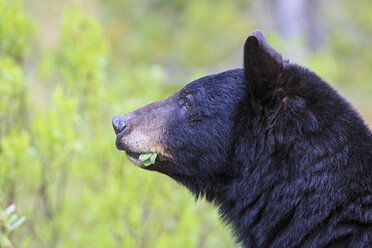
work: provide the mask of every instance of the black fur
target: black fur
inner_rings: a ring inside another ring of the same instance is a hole
[[[244,68],[205,77],[191,83],[171,98],[176,102],[188,95],[192,95],[191,108],[188,112],[170,119],[164,137],[167,149],[172,155],[172,160],[151,168],[166,174],[188,187],[198,197],[204,197],[218,206],[223,220],[232,226],[238,241],[245,247],[372,247],[372,135],[356,111],[324,81],[314,73],[300,66],[282,60],[280,55],[267,44],[261,33],[256,32],[247,39],[244,51]]]

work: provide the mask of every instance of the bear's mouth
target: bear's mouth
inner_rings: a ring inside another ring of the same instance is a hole
[[[122,136],[118,134],[116,141],[116,146],[118,150],[123,151],[125,152],[128,159],[135,165],[141,168],[146,169],[153,170],[161,165],[163,165],[166,161],[170,160],[171,156],[162,149],[162,146],[156,144],[151,146],[135,147],[131,147],[129,144],[122,141]],[[147,153],[156,153],[155,163],[145,165],[144,162],[139,159],[140,155]]]
[[[128,158],[131,162],[137,166],[142,168],[146,168],[141,160],[139,160],[140,153],[131,152],[129,151],[125,151]]]
[[[116,144],[117,149],[120,150],[125,151],[127,158],[135,165],[141,168],[147,168],[150,166],[146,167],[143,163],[139,158],[140,155],[146,152],[136,152],[132,151],[119,140],[121,139],[117,139]]]

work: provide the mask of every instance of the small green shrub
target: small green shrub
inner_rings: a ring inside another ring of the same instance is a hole
[[[22,224],[26,219],[26,217],[25,216],[19,217],[15,212],[15,205],[11,205],[4,210],[3,211],[0,207],[0,247],[7,248],[13,248],[13,246],[8,237],[12,231]]]

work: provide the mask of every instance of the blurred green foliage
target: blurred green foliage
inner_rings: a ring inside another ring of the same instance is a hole
[[[27,53],[27,49],[30,48],[29,43],[32,36],[34,32],[34,26],[28,15],[25,14],[20,3],[16,1],[8,1],[2,0],[0,3],[0,35],[1,39],[0,48],[0,57],[8,56],[12,57],[17,60],[20,60]]]
[[[173,82],[183,83],[208,70],[215,64],[223,61],[237,50],[241,50],[243,41],[256,24],[247,15],[246,10],[250,8],[249,1],[234,1],[126,0],[109,0],[93,1],[104,7],[100,19],[77,7],[64,8],[59,18],[58,37],[55,46],[45,46],[37,31],[39,25],[45,25],[32,19],[18,0],[0,0],[0,218],[1,238],[11,241],[15,247],[78,247],[236,247],[227,228],[218,219],[218,213],[216,209],[203,201],[195,203],[192,196],[182,187],[163,175],[142,170],[129,163],[124,154],[115,149],[115,136],[111,126],[111,120],[113,116],[131,111],[149,102],[169,96],[181,87]],[[372,88],[370,84],[371,73],[369,67],[372,63],[371,49],[365,49],[369,39],[356,40],[349,37],[343,38],[337,29],[330,34],[331,47],[308,58],[307,65],[326,79],[343,84],[353,75],[351,82],[359,82],[366,89]],[[27,221],[11,233],[9,228],[4,232],[4,226],[14,222],[4,210],[13,203],[17,204],[19,214],[27,216]],[[367,11],[349,22],[361,29],[370,31],[370,2],[363,0]],[[348,73],[347,67],[358,62],[357,73]],[[277,34],[267,34],[271,42],[278,40]],[[43,1],[31,0],[31,5],[47,4]],[[343,3],[353,9],[356,5]],[[48,1],[50,5],[59,1]],[[186,75],[179,72],[186,71]]]
[[[231,54],[252,29],[252,25],[244,12],[248,5],[249,1],[232,1],[210,0],[206,1],[192,0],[187,1],[173,0],[154,0],[150,1],[142,0],[138,1],[134,0],[123,1],[119,0],[101,0],[112,10],[107,18],[108,32],[116,52],[120,54],[120,58],[127,57],[149,63],[155,63],[178,64],[182,66],[206,66],[224,59]]]

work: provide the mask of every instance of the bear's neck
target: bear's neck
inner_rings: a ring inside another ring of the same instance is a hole
[[[280,240],[281,236],[285,236],[287,240],[292,240],[287,244],[293,244],[299,240],[299,230],[293,226],[292,220],[296,209],[300,204],[300,200],[294,197],[301,192],[293,192],[293,199],[286,199],[287,197],[280,186],[275,184],[274,178],[265,182],[256,184],[253,181],[242,178],[238,181],[226,188],[224,193],[218,193],[214,201],[219,206],[220,214],[227,223],[232,224],[237,241],[243,243],[245,247],[268,247],[272,246],[275,240]],[[290,246],[281,246],[285,248]]]
[[[353,173],[347,170],[350,166],[348,160],[340,156],[329,156],[323,155],[319,158],[314,155],[317,151],[311,149],[311,145],[300,140],[281,147],[277,144],[271,147],[263,145],[262,151],[258,150],[259,145],[249,144],[245,147],[255,147],[253,151],[243,153],[237,149],[234,155],[235,159],[234,164],[238,164],[242,168],[235,179],[229,180],[232,184],[221,184],[211,189],[206,194],[210,200],[218,205],[222,219],[231,225],[238,241],[246,247],[301,247],[310,244],[315,247],[325,247],[332,239],[345,244],[349,241],[350,233],[338,231],[338,223],[343,221],[344,213],[360,207],[358,201],[362,201],[362,197],[368,197],[372,189],[370,177],[362,172],[371,171],[372,165],[372,137],[368,131],[364,136],[366,145],[362,148],[348,145],[355,139],[354,135],[342,148],[338,147],[330,148],[339,153],[352,153],[355,157],[354,163],[359,165],[358,169],[354,166]],[[360,216],[355,212],[347,218],[354,219],[359,224]],[[298,153],[294,154],[292,149],[296,149]],[[254,154],[250,157],[245,154]],[[254,140],[251,136],[249,140]]]

